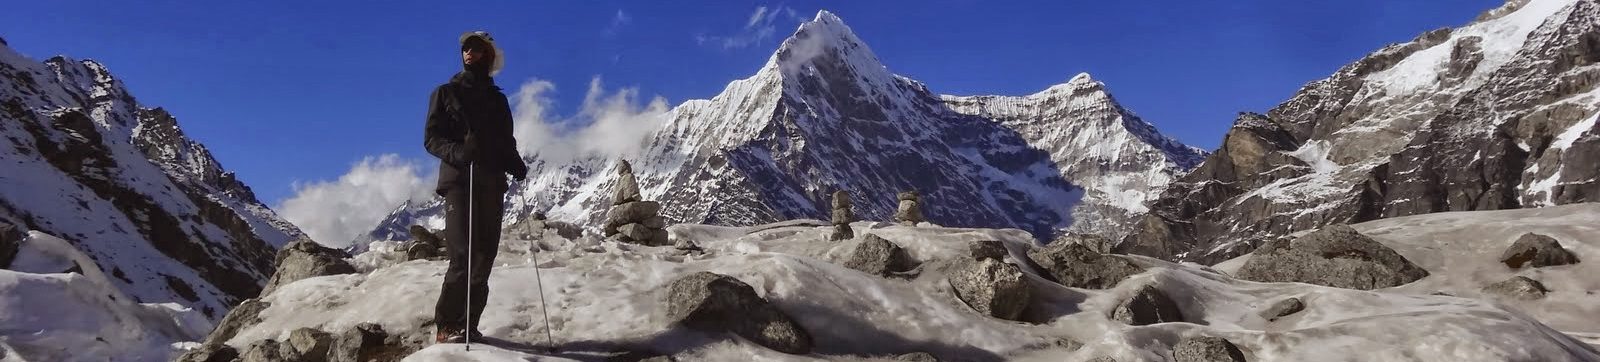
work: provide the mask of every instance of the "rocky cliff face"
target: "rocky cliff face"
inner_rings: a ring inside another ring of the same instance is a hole
[[[1030,97],[957,97],[937,95],[922,83],[891,73],[839,17],[823,11],[796,31],[754,76],[733,82],[713,99],[687,101],[662,116],[660,130],[640,141],[642,151],[621,156],[633,163],[645,199],[661,201],[662,215],[672,222],[747,225],[798,218],[827,219],[829,196],[839,189],[851,195],[857,215],[867,220],[889,220],[896,211],[898,191],[918,191],[927,220],[941,225],[1020,228],[1045,239],[1068,227],[1114,233],[1126,227],[1109,227],[1130,218],[1169,181],[1197,162],[1204,152],[1176,143],[1113,102],[1102,84],[1084,75]],[[616,160],[594,155],[564,162],[534,154],[530,160],[534,176],[507,195],[511,220],[545,209],[552,218],[598,227],[606,209]],[[408,204],[396,210],[368,239],[403,239],[406,222],[442,228],[437,200]]]
[[[56,57],[38,63],[0,45],[0,145],[0,221],[58,236],[86,255],[111,276],[115,286],[139,302],[177,302],[217,319],[233,304],[256,295],[271,271],[275,249],[301,233],[258,201],[250,189],[225,170],[202,145],[186,137],[166,110],[141,106],[106,68],[95,61]],[[65,270],[22,270],[45,264],[30,264],[20,258],[14,270],[47,274]]]
[[[1435,212],[1518,208],[1595,201],[1600,185],[1593,162],[1600,157],[1595,119],[1600,102],[1600,65],[1600,2],[1592,0],[1514,0],[1461,28],[1434,30],[1408,42],[1388,46],[1334,73],[1331,77],[1308,84],[1291,99],[1264,114],[1241,114],[1219,148],[1194,171],[1167,188],[1118,249],[1163,258],[1214,262],[1243,253],[1289,233],[1325,225]]]

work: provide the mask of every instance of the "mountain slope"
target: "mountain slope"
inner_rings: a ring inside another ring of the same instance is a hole
[[[1121,250],[1164,258],[1215,262],[1248,252],[1265,241],[1317,226],[1444,211],[1507,209],[1600,200],[1600,183],[1593,164],[1600,159],[1600,133],[1593,122],[1600,100],[1600,65],[1600,2],[1593,0],[1514,0],[1461,28],[1434,30],[1409,42],[1388,46],[1300,90],[1293,98],[1264,114],[1242,114],[1217,150],[1201,166],[1169,187],[1121,246]]]
[[[1200,153],[1169,140],[1119,107],[1093,101],[1110,99],[1101,92],[1072,90],[1082,86],[1098,87],[1098,83],[1057,86],[1067,93],[1037,97],[1046,103],[1064,100],[1094,109],[1010,107],[1004,98],[955,98],[939,96],[919,82],[891,73],[839,17],[824,11],[796,31],[754,76],[733,82],[716,98],[687,101],[663,115],[660,129],[641,141],[641,151],[620,156],[632,162],[646,198],[661,201],[668,221],[732,225],[749,225],[796,218],[825,218],[831,193],[841,189],[851,194],[858,216],[885,221],[895,213],[899,191],[916,190],[922,194],[924,214],[934,223],[946,225],[1022,228],[1045,240],[1081,218],[1095,221],[1120,219],[1182,169]],[[615,160],[604,155],[585,155],[571,161],[534,153],[531,157],[533,179],[515,187],[508,197],[509,221],[546,209],[550,218],[596,226],[607,210]],[[411,203],[397,209],[366,240],[403,239],[407,222],[442,228],[437,201]],[[1100,158],[1078,156],[1094,145],[1066,143],[1074,132],[1123,130],[1130,146],[1096,153]],[[1084,165],[1123,158],[1113,172],[1103,172]],[[1129,164],[1145,162],[1129,181],[1117,180]],[[1093,203],[1084,203],[1084,185],[1095,185]]]
[[[275,249],[301,233],[254,198],[253,193],[215,160],[204,147],[183,135],[172,116],[162,109],[141,107],[109,70],[98,62],[55,57],[41,63],[24,57],[6,46],[0,46],[0,159],[0,222],[59,237],[92,259],[97,266],[67,265],[74,270],[105,269],[115,287],[137,302],[175,302],[217,319],[238,301],[255,296],[272,270]],[[68,269],[46,270],[13,265],[12,270],[31,273],[59,273]]]

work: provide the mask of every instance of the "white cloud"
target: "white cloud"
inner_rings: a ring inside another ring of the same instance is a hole
[[[535,156],[549,162],[565,162],[584,156],[614,157],[636,153],[648,138],[653,135],[663,122],[662,116],[670,109],[665,98],[655,97],[641,105],[638,88],[624,88],[611,93],[605,90],[599,77],[591,80],[580,109],[572,117],[558,118],[552,114],[550,94],[556,87],[551,82],[535,79],[526,80],[512,97],[514,124],[514,134],[518,141],[518,147],[525,156]]]
[[[713,35],[699,34],[695,35],[696,44],[718,47],[724,49],[731,49],[748,47],[769,39],[776,34],[780,20],[788,19],[798,23],[806,20],[797,16],[796,10],[782,5],[771,9],[766,6],[758,6],[754,12],[747,18],[742,29],[734,34],[724,35]]]
[[[633,19],[631,15],[622,10],[619,9],[613,17],[611,21],[603,31],[603,34],[608,36],[617,34],[621,29],[623,27],[631,23]]]
[[[317,242],[332,247],[346,247],[360,234],[370,231],[393,209],[407,200],[423,200],[433,197],[432,191],[436,178],[435,171],[418,162],[405,160],[393,153],[375,157],[369,156],[356,163],[347,173],[332,181],[316,181],[304,184],[297,181],[293,186],[296,195],[281,201],[276,208],[286,220],[295,224]]]

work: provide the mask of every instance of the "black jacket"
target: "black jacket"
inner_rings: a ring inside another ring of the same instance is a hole
[[[428,152],[441,160],[436,193],[443,195],[451,188],[466,187],[468,164],[476,164],[476,185],[490,187],[503,193],[506,186],[506,174],[525,175],[528,169],[517,152],[512,127],[512,118],[507,98],[488,76],[462,71],[446,83],[437,87],[431,94],[425,129],[424,145]],[[469,154],[464,146],[465,138],[470,131],[476,139],[476,152]]]

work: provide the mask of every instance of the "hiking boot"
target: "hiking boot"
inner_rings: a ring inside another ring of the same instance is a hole
[[[466,343],[466,335],[463,329],[443,327],[439,327],[436,332],[436,343]]]
[[[479,341],[484,339],[484,335],[476,329],[470,329],[467,333],[472,341]]]

